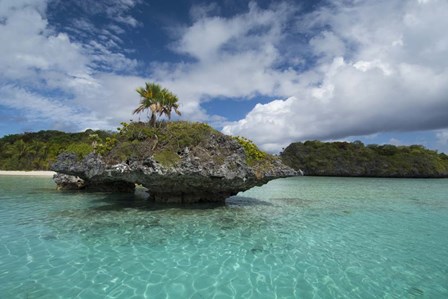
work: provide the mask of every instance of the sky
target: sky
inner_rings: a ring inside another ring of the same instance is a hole
[[[147,82],[156,82],[169,89],[179,97],[182,120],[206,122],[225,133],[249,138],[266,151],[277,153],[292,142],[310,140],[335,141],[361,141],[367,144],[422,145],[448,154],[448,38],[448,0],[371,0],[263,1],[227,0],[219,1],[173,0],[0,0],[0,136],[11,134],[44,130],[84,131],[88,128],[115,130],[123,120],[147,120],[147,115],[132,115],[140,100],[135,89]]]

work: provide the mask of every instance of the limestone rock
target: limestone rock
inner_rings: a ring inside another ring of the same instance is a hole
[[[134,190],[129,187],[139,183],[147,188],[151,198],[157,202],[178,203],[211,202],[222,201],[231,196],[256,186],[262,185],[273,179],[300,175],[298,172],[289,167],[282,164],[278,157],[270,156],[264,162],[249,164],[244,150],[239,142],[232,138],[218,132],[212,134],[195,146],[185,148],[175,153],[169,153],[170,157],[174,157],[173,162],[168,163],[152,152],[146,154],[139,157],[130,157],[119,163],[110,163],[106,157],[91,153],[81,160],[74,154],[66,153],[59,155],[57,160],[50,169],[62,174],[78,177],[83,183],[79,183],[79,187],[87,190],[95,189],[115,191],[117,186],[122,186],[124,190]],[[70,179],[64,176],[56,176],[55,181],[60,187],[67,186],[74,187],[78,185],[78,179]]]
[[[75,190],[84,189],[86,184],[85,185],[85,181],[78,177],[70,175],[60,173],[56,173],[53,177],[53,179],[57,185],[57,189],[60,190]]]

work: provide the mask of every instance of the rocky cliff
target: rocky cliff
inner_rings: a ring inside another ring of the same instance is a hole
[[[102,154],[92,153],[81,159],[73,153],[62,153],[51,168],[58,173],[54,178],[60,189],[82,189],[118,191],[131,191],[137,183],[147,188],[151,198],[158,202],[192,203],[197,202],[223,201],[228,197],[253,187],[262,185],[273,179],[299,175],[293,169],[282,164],[279,158],[260,152],[250,141],[238,139],[225,135],[203,124],[182,123],[164,124],[163,128],[149,129],[141,124],[132,124],[133,128],[128,125],[120,133],[107,151]]]

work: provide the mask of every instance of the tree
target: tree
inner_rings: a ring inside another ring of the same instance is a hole
[[[181,115],[180,111],[177,109],[179,108],[177,95],[175,95],[165,88],[162,88],[159,84],[151,83],[146,83],[144,88],[142,87],[137,88],[137,92],[141,97],[139,106],[133,111],[133,115],[134,114],[140,113],[148,109],[148,116],[150,119],[149,122],[150,126],[155,126],[156,124],[157,117],[161,117],[162,115],[166,115],[170,120],[171,116],[171,111],[174,110],[176,114]],[[149,116],[149,112],[151,112],[151,116]]]
[[[93,153],[97,153],[96,152],[98,146],[98,143],[101,142],[101,138],[97,135],[99,134],[89,134],[89,140],[91,140],[92,141],[91,146],[93,150]]]
[[[31,169],[31,162],[36,154],[36,150],[31,146],[31,144],[26,142],[22,139],[17,139],[14,143],[7,146],[5,152],[14,163],[18,165],[22,169]]]

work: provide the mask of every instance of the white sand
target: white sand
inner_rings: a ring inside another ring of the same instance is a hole
[[[56,172],[50,171],[8,171],[0,170],[0,175],[5,175],[24,176],[43,176],[52,177],[55,173]]]

